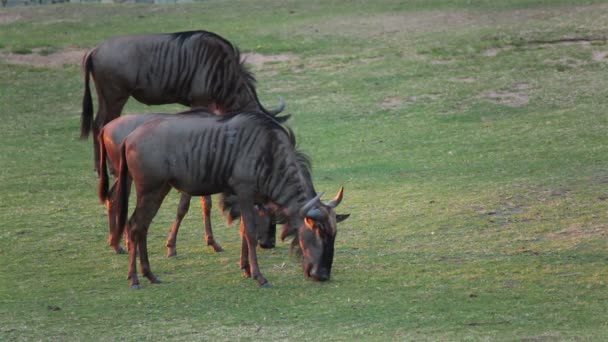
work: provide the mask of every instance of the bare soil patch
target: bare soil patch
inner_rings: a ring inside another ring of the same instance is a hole
[[[443,32],[452,29],[489,26],[494,27],[498,25],[506,28],[526,26],[530,22],[543,21],[556,26],[575,21],[582,17],[586,19],[589,26],[599,30],[606,28],[606,22],[602,15],[608,5],[604,4],[585,5],[573,8],[568,7],[568,13],[558,6],[554,8],[540,8],[520,9],[508,11],[497,11],[482,13],[472,10],[430,11],[416,11],[408,13],[390,14],[382,14],[356,17],[352,16],[339,17],[320,23],[308,23],[301,26],[293,26],[291,30],[296,34],[309,35],[322,35],[352,36],[369,38],[376,37],[389,37],[393,36],[404,37],[415,35],[421,32]],[[500,53],[500,49],[489,53]]]
[[[562,57],[560,58],[550,59],[546,59],[543,61],[545,64],[552,65],[559,67],[576,68],[580,67],[586,63],[585,61],[579,59],[567,57]]]
[[[494,103],[511,107],[521,107],[527,105],[529,102],[529,96],[527,92],[529,85],[525,83],[519,83],[514,85],[512,89],[508,90],[496,91],[488,91],[483,94],[483,97],[487,100]]]
[[[484,97],[491,102],[498,104],[505,105],[511,107],[521,107],[527,105],[529,102],[529,98],[527,94],[522,93],[518,92],[506,91],[489,91],[484,94]]]
[[[386,110],[399,108],[400,107],[404,104],[405,100],[403,98],[396,96],[389,96],[384,99],[381,104],[381,107]]]
[[[0,53],[0,59],[2,59],[9,63],[14,64],[29,65],[37,67],[60,67],[64,65],[69,65],[80,64],[84,55],[88,51],[85,49],[70,48],[65,50],[56,52],[49,54],[41,54],[42,50],[38,49],[35,50],[30,54]]]
[[[450,78],[450,81],[464,83],[473,83],[477,81],[477,78],[470,76],[466,77],[458,77]]]
[[[596,62],[601,62],[606,60],[606,57],[608,57],[608,51],[593,51],[592,54],[592,60]]]
[[[398,96],[389,96],[385,98],[380,105],[384,110],[394,109],[410,104],[421,101],[434,101],[439,99],[439,94],[422,94],[420,95],[416,95],[410,96],[406,98]]]
[[[293,60],[297,58],[297,56],[290,54],[265,55],[257,53],[247,53],[242,55],[245,62],[253,65],[258,68],[263,66],[265,64],[270,63],[287,62]]]
[[[40,49],[33,50],[31,54],[18,54],[7,52],[0,53],[0,58],[9,63],[15,64],[30,65],[38,67],[59,67],[65,65],[79,65],[83,57],[88,50],[86,49],[69,48],[69,49],[46,54]],[[255,53],[243,54],[243,59],[248,63],[256,67],[260,67],[268,63],[273,63],[290,61],[297,58],[297,56],[290,54],[266,55]],[[0,14],[0,21],[2,17]]]
[[[445,30],[446,27],[472,25],[478,18],[473,13],[465,11],[421,11],[413,13],[395,14],[378,15],[356,18],[350,17],[337,18],[333,20],[301,27],[297,29],[298,33],[326,35],[341,35],[365,37],[374,37],[399,33],[428,32]]]
[[[608,235],[608,230],[606,225],[594,225],[590,226],[572,225],[557,232],[549,235],[549,238],[555,240],[559,240],[580,241],[585,239],[589,239],[606,238]]]
[[[513,49],[513,46],[504,46],[506,47],[496,48],[490,48],[484,51],[483,54],[484,56],[489,57],[495,57],[501,53],[505,51],[507,51]]]
[[[5,24],[14,22],[19,20],[23,17],[21,15],[12,13],[4,12],[0,12],[0,24]]]

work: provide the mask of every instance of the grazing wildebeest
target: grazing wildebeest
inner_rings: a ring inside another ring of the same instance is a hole
[[[125,115],[110,122],[102,128],[99,135],[100,157],[100,176],[99,195],[100,199],[106,206],[108,214],[109,230],[112,231],[116,221],[114,206],[112,202],[115,185],[108,191],[108,176],[106,164],[106,157],[110,164],[110,171],[118,170],[120,155],[120,146],[128,134],[144,123],[154,120],[171,118],[177,115],[191,115],[210,116],[215,115],[201,111],[191,111],[178,114],[170,114],[158,113]],[[168,236],[166,244],[168,258],[177,255],[176,244],[178,231],[182,221],[189,209],[191,197],[188,193],[182,193],[178,207],[176,217]],[[276,228],[275,224],[270,222],[270,214],[262,207],[256,223],[261,227],[261,233],[258,240],[263,248],[273,248],[274,244]],[[202,196],[201,202],[204,220],[206,243],[218,253],[224,250],[213,236],[210,217],[211,203],[208,196]],[[221,208],[230,207],[235,206],[231,203],[223,203],[227,201],[235,201],[234,197],[227,194],[222,197]],[[112,247],[118,255],[127,252],[120,246],[119,241],[113,241]],[[234,217],[234,213],[227,215],[230,222]],[[279,116],[279,120],[285,119]]]
[[[255,77],[245,67],[238,49],[227,40],[214,33],[203,31],[190,31],[165,34],[135,35],[114,37],[105,41],[87,53],[83,58],[84,82],[83,110],[81,116],[81,138],[87,138],[92,128],[94,136],[94,151],[95,169],[99,173],[97,136],[101,127],[119,116],[129,97],[133,97],[140,102],[149,105],[177,103],[194,108],[204,108],[211,112],[218,114],[235,111],[259,111],[273,115],[282,111],[284,107],[283,99],[276,110],[267,110],[260,104],[255,87]],[[98,100],[98,111],[93,122],[93,107],[89,81],[90,76],[93,76]]]
[[[271,286],[259,270],[256,251],[257,235],[255,203],[268,203],[287,217],[287,230],[297,232],[299,244],[303,253],[303,266],[305,275],[319,281],[329,280],[332,266],[337,223],[347,217],[336,215],[334,209],[342,200],[342,188],[335,199],[325,204],[319,201],[321,195],[316,195],[307,165],[296,148],[294,134],[269,116],[256,113],[240,113],[218,117],[179,116],[173,119],[151,121],[139,127],[126,138],[121,147],[121,156],[116,194],[118,222],[111,235],[112,241],[120,241],[127,220],[128,192],[124,190],[132,180],[135,185],[137,198],[136,207],[126,227],[131,240],[128,277],[131,287],[139,289],[140,283],[137,275],[136,260],[138,250],[143,275],[153,283],[160,282],[150,269],[147,250],[147,234],[149,226],[164,198],[171,187],[192,195],[208,195],[227,191],[236,195],[241,214],[242,247],[240,264],[246,277],[253,277],[261,287]]]

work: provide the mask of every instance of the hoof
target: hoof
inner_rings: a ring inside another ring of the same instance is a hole
[[[167,257],[169,258],[177,256],[177,254],[176,249],[168,249],[167,253]]]
[[[126,254],[128,253],[125,249],[120,246],[119,246],[115,248],[115,253],[120,255],[121,254]]]
[[[259,246],[263,249],[271,249],[275,248],[275,244],[273,243],[265,244],[267,243],[259,243]]]
[[[149,283],[156,284],[161,284],[162,282],[159,278],[155,277],[149,281],[151,282]]]
[[[272,284],[271,283],[267,281],[267,282],[264,283],[258,286],[261,288],[272,288]]]
[[[135,284],[130,286],[132,290],[133,289],[140,289],[141,287],[139,284]]]
[[[223,252],[224,250],[221,246],[221,245],[214,241],[212,242],[207,242],[207,245],[212,247],[215,253],[216,252]]]

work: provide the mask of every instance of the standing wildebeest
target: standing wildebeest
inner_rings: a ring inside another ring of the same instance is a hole
[[[278,108],[271,111],[267,110],[260,104],[255,87],[255,78],[245,67],[238,49],[225,39],[214,33],[203,31],[191,31],[168,34],[138,35],[116,37],[105,41],[86,54],[83,59],[84,81],[83,111],[81,117],[81,137],[86,138],[92,129],[94,136],[94,151],[95,169],[99,175],[100,164],[98,136],[100,128],[119,116],[129,97],[133,97],[140,102],[150,105],[158,104],[179,103],[186,106],[207,108],[211,113],[220,114],[235,111],[260,111],[267,114],[275,115],[282,111],[285,105],[282,99]],[[98,98],[98,112],[93,121],[93,107],[89,81],[92,75]],[[211,198],[207,197],[203,199],[203,211],[211,207]],[[189,205],[187,198],[182,198],[182,205]]]
[[[125,190],[132,179],[136,187],[137,204],[126,228],[131,239],[128,277],[132,288],[140,288],[135,262],[138,250],[143,275],[153,283],[160,282],[151,271],[147,250],[147,234],[149,226],[164,198],[172,186],[191,195],[208,195],[227,191],[236,195],[241,214],[241,224],[242,244],[240,265],[247,277],[253,277],[260,286],[270,286],[258,268],[256,249],[257,230],[255,223],[255,203],[267,203],[287,216],[287,229],[297,231],[298,241],[303,253],[303,266],[305,275],[319,281],[329,280],[332,266],[337,223],[348,216],[335,215],[334,209],[342,199],[342,188],[335,199],[326,204],[321,203],[313,187],[308,164],[296,150],[293,134],[271,117],[253,112],[219,117],[180,116],[173,119],[151,121],[139,127],[126,138],[121,147],[121,157],[116,195],[118,222],[110,239],[119,242],[127,220],[128,194]]]
[[[245,68],[238,49],[225,39],[214,33],[203,31],[190,31],[164,34],[136,35],[115,37],[105,41],[87,53],[83,58],[84,80],[85,84],[81,122],[81,138],[87,138],[92,128],[94,136],[95,169],[99,173],[98,155],[99,149],[96,137],[103,126],[119,116],[129,97],[133,97],[140,102],[149,105],[177,103],[194,108],[204,108],[211,112],[218,114],[235,111],[260,111],[273,116],[284,109],[283,99],[277,109],[269,111],[260,104],[255,87],[255,77]],[[98,98],[98,111],[94,121],[92,100],[89,81],[92,74]]]
[[[120,158],[120,146],[128,134],[144,123],[154,120],[171,118],[181,115],[191,115],[210,116],[215,115],[202,111],[193,111],[177,114],[161,114],[163,113],[125,115],[110,122],[102,128],[99,135],[100,157],[100,178],[99,195],[100,199],[106,206],[108,213],[109,231],[113,230],[117,220],[112,199],[115,186],[108,190],[108,176],[106,164],[106,159],[110,162],[111,170],[118,170]],[[169,233],[166,244],[167,250],[167,256],[171,257],[177,255],[176,246],[177,235],[182,221],[189,209],[191,196],[186,193],[182,193],[178,207],[176,217]],[[256,222],[262,229],[258,240],[263,248],[274,247],[276,225],[270,222],[270,217],[264,208],[261,208]],[[211,204],[207,196],[202,196],[201,202],[204,218],[205,235],[207,245],[211,246],[217,252],[223,251],[222,247],[215,240],[212,232],[210,216]],[[222,211],[227,211],[223,208],[231,208],[227,214],[230,223],[235,216],[232,203],[225,203],[226,201],[233,202],[233,196],[224,195],[221,203]],[[126,253],[120,245],[118,240],[110,243],[117,254]]]

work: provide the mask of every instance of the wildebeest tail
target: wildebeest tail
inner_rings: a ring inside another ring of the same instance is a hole
[[[91,131],[93,122],[93,107],[90,86],[89,82],[91,71],[92,73],[93,64],[90,51],[83,57],[84,85],[84,93],[82,105],[81,124],[81,139],[86,139]]]
[[[120,148],[121,152],[119,167],[118,180],[114,203],[117,207],[115,212],[117,213],[118,221],[111,233],[111,240],[116,241],[120,241],[122,237],[122,234],[126,224],[128,212],[129,188],[128,190],[129,174],[128,165],[126,159],[126,145],[123,141]]]
[[[107,164],[106,158],[107,154],[105,145],[103,137],[103,127],[97,139],[99,140],[100,154],[98,164],[100,166],[99,179],[99,184],[98,195],[100,200],[104,205],[108,197],[108,175],[107,168],[106,164]]]

